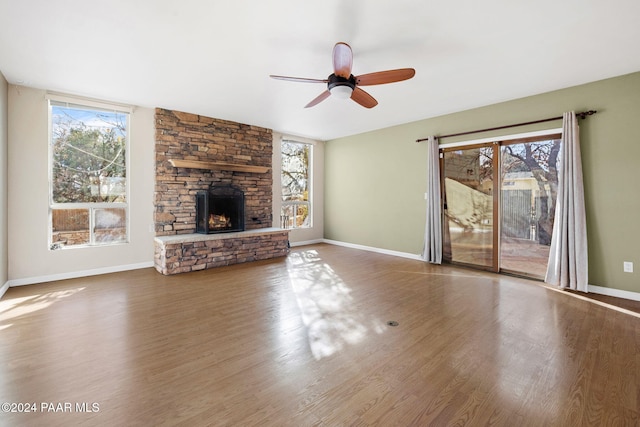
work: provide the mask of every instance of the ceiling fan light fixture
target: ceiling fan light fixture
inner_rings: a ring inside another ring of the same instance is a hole
[[[330,90],[331,94],[337,98],[342,99],[347,99],[351,97],[353,90],[353,88],[347,85],[337,85],[330,88]]]
[[[342,77],[332,74],[328,78],[328,83],[327,85],[328,89],[332,95],[340,99],[348,99],[351,97],[354,90],[356,86],[356,81],[355,76],[351,75],[347,78]]]

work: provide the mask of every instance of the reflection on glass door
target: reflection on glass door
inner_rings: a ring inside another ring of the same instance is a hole
[[[554,219],[558,179],[558,158],[561,144],[560,135],[548,135],[541,137],[446,149],[442,151],[443,197],[444,207],[443,256],[446,261],[473,266],[494,271],[503,271],[538,278],[545,278]]]
[[[448,261],[476,266],[484,268],[494,269],[494,199],[493,195],[494,179],[494,147],[490,145],[452,151],[444,151],[443,156],[444,192],[445,204],[443,257]]]

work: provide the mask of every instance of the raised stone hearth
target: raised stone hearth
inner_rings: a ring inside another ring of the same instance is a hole
[[[266,228],[234,233],[206,234],[194,234],[155,237],[155,255],[154,264],[157,271],[165,275],[188,272],[246,262],[269,259],[288,255],[288,231],[275,228]]]

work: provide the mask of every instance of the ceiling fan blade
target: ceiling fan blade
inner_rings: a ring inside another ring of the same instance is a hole
[[[343,42],[339,42],[334,46],[333,53],[333,66],[335,75],[347,79],[351,76],[351,71],[353,63],[353,56],[352,51],[349,45]]]
[[[271,78],[281,80],[298,82],[313,83],[328,83],[328,79],[318,79],[304,78],[294,77],[284,76],[274,75],[270,75]]]
[[[365,91],[357,87],[355,87],[351,96],[351,99],[366,108],[371,108],[375,107],[378,103],[372,96]]]
[[[330,96],[331,94],[329,90],[325,90],[325,91],[315,98],[305,106],[305,108],[309,108],[314,106],[318,104]]]
[[[416,71],[412,68],[404,68],[402,69],[398,69],[364,74],[356,77],[356,84],[361,86],[385,84],[406,80],[414,77]]]

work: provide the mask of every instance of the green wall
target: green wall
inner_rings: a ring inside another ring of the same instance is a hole
[[[636,173],[640,166],[640,72],[574,87],[353,136],[328,141],[325,150],[325,239],[414,254],[421,253],[424,232],[426,177],[426,143],[415,143],[420,138],[559,116],[565,111],[598,110],[597,114],[580,121],[581,141],[589,242],[589,284],[640,293],[640,223],[637,216],[640,211],[640,181]],[[442,140],[441,143],[519,133],[541,129],[561,127],[561,121]],[[636,273],[623,273],[623,261],[633,261]]]

